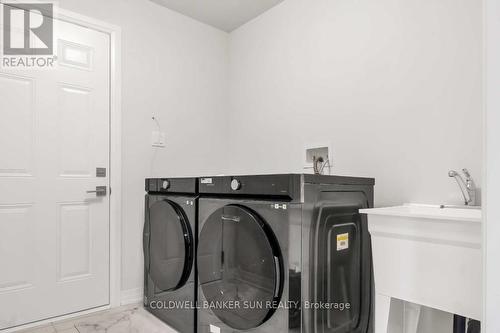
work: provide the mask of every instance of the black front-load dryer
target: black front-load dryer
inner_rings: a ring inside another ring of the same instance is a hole
[[[199,179],[199,238],[197,254],[198,286],[198,302],[203,305],[198,312],[198,333],[373,333],[373,280],[370,236],[368,232],[366,216],[360,214],[359,209],[372,207],[374,179],[349,177],[296,174],[205,177]]]
[[[195,269],[196,265],[197,205],[197,178],[162,178],[160,179],[146,179],[145,218],[143,237],[144,263],[144,307],[150,312],[181,333],[196,332],[196,305],[197,281]]]

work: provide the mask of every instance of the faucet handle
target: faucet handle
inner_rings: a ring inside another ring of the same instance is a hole
[[[472,178],[470,172],[469,173],[468,169],[464,168],[462,170],[466,178],[469,180]]]

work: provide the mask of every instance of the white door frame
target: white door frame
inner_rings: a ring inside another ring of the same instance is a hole
[[[121,27],[57,7],[54,12],[57,19],[82,26],[87,28],[105,33],[110,36],[110,110],[110,141],[109,182],[110,186],[109,209],[110,232],[109,247],[109,304],[105,306],[35,322],[0,331],[6,333],[37,326],[47,323],[87,314],[121,305],[121,201],[121,168],[122,164],[121,143]],[[22,2],[18,0],[9,0],[9,3]],[[44,2],[39,0],[35,0],[31,2]]]
[[[483,309],[482,332],[491,333],[498,332],[500,328],[500,319],[498,315],[500,310],[500,286],[498,282],[500,278],[500,269],[498,263],[500,256],[500,245],[497,238],[500,233],[500,210],[497,205],[500,198],[500,115],[500,97],[498,93],[498,87],[500,83],[500,47],[498,42],[500,33],[500,0],[484,0],[483,5],[484,32],[483,30],[484,52],[483,80],[484,86],[484,126],[485,131],[484,138],[484,172],[483,191],[484,195],[483,216]]]

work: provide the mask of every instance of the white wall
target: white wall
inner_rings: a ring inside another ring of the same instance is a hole
[[[122,290],[142,292],[142,230],[144,218],[144,178],[151,176],[177,176],[220,173],[224,168],[223,158],[226,142],[224,135],[218,130],[224,127],[227,101],[228,67],[227,34],[164,8],[146,0],[60,0],[60,7],[112,23],[122,28],[122,73],[123,153],[122,272]],[[155,150],[150,147],[151,131],[157,128],[151,117],[154,113],[167,135],[167,148]]]
[[[376,204],[380,206],[408,202],[443,203],[462,203],[457,185],[446,175],[449,169],[469,168],[480,185],[481,181],[482,133],[481,129],[482,77],[482,38],[481,1],[470,0],[408,1],[386,0],[373,1],[367,0],[287,0],[230,34],[231,115],[232,141],[231,159],[233,172],[241,173],[301,171],[303,164],[303,146],[310,142],[330,142],[333,148],[334,174],[376,177]]]
[[[486,36],[486,69],[485,73],[486,90],[486,175],[485,179],[486,189],[486,218],[483,230],[484,248],[484,299],[484,309],[483,330],[487,333],[493,333],[500,332],[500,243],[498,239],[500,232],[500,212],[499,208],[500,196],[500,96],[497,91],[500,84],[500,46],[498,37],[500,33],[500,0],[485,0]]]
[[[123,30],[123,228],[122,290],[142,290],[142,268],[141,235],[143,220],[143,178],[150,176],[171,176],[230,173],[302,172],[304,144],[330,142],[333,147],[334,173],[373,177],[377,178],[376,201],[378,206],[408,202],[461,202],[457,186],[446,175],[450,168],[469,167],[479,184],[481,180],[481,95],[482,91],[481,60],[481,1],[470,0],[410,1],[388,0],[373,1],[365,0],[287,0],[229,35],[170,11],[146,0],[60,0],[61,7],[121,26]],[[157,128],[150,118],[154,112],[167,134],[167,148],[154,151],[150,146],[150,131]]]
[[[436,203],[463,203],[457,184],[446,175],[449,169],[469,168],[477,182],[481,185],[482,167],[482,2],[472,0],[407,1],[393,0],[314,0],[288,0],[230,34],[231,154],[232,172],[239,173],[302,171],[304,145],[311,143],[331,143],[333,150],[333,173],[338,174],[376,177],[376,205],[381,206],[411,202]],[[450,314],[426,309],[420,321],[419,332],[451,332],[452,318]]]

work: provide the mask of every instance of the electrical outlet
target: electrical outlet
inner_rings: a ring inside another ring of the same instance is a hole
[[[154,131],[152,133],[152,140],[151,144],[153,148],[154,147],[164,148],[166,144],[166,136],[164,132]]]

